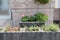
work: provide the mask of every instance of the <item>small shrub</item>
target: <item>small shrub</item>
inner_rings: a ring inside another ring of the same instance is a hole
[[[46,22],[44,21],[48,20],[48,16],[40,12],[37,13],[32,16],[25,16],[21,18],[21,21],[24,22]]]
[[[57,24],[54,24],[50,25],[50,31],[58,31],[59,28]]]
[[[23,22],[27,22],[31,19],[30,18],[29,16],[26,16],[22,17],[21,21]]]
[[[32,22],[36,21],[34,16],[30,16],[30,22]]]
[[[50,3],[49,2],[49,0],[35,0],[35,3],[44,4]]]
[[[36,20],[38,21],[36,22],[46,22],[44,21],[48,20],[48,16],[40,12],[39,12],[34,15],[35,19]]]
[[[54,32],[58,31],[59,27],[57,24],[52,24],[48,27],[44,26],[43,29],[45,31],[54,31]]]
[[[39,31],[39,27],[37,26],[38,27],[31,26],[27,29],[30,31]]]
[[[45,31],[50,31],[49,27],[44,26],[43,29]]]

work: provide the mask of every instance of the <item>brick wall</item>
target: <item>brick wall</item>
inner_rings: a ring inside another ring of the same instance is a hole
[[[34,0],[33,0],[10,0],[10,7],[13,13],[13,21],[16,21],[14,22],[15,24],[14,25],[18,24],[15,22],[19,22],[21,18],[21,15],[31,15],[35,14],[35,13],[40,11],[41,12],[42,12],[48,15],[49,17],[48,21],[45,23],[48,24],[52,23],[53,19],[53,15],[55,6],[55,2],[54,1],[56,0],[50,0],[50,2],[49,3],[45,5],[40,5],[42,4],[38,5],[34,3]]]
[[[55,14],[54,19],[55,20],[59,20],[60,10],[59,8],[58,8],[54,10],[54,16]]]
[[[48,25],[52,23],[53,21],[53,15],[55,6],[55,2],[54,1],[56,0],[50,0],[50,2],[49,3],[45,5],[40,5],[42,4],[38,5],[34,3],[34,0],[33,0],[10,0],[10,8],[13,13],[13,20],[11,20],[11,24],[15,26],[19,26],[18,23],[20,22],[21,16],[22,15],[30,15],[28,16],[35,14],[37,12],[42,12],[48,15],[49,19],[48,20],[46,23]],[[3,23],[3,24],[6,23],[5,19]],[[9,20],[8,19],[8,21],[9,21]],[[8,22],[7,23],[8,25]]]

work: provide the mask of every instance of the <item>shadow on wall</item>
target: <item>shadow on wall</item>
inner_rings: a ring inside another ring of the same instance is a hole
[[[57,7],[54,11],[54,19],[53,17],[54,20],[53,21],[54,23],[59,24],[60,16],[60,9],[58,8]]]
[[[53,23],[58,24],[59,24],[59,20],[54,20]]]

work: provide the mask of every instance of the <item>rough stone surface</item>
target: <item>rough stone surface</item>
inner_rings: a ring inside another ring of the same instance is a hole
[[[37,12],[42,12],[48,15],[49,18],[47,22],[46,21],[46,26],[48,23],[48,25],[52,23],[53,21],[53,17],[55,5],[55,0],[49,0],[51,1],[47,4],[45,5],[39,4],[41,5],[36,5],[38,4],[34,3],[34,0],[10,0],[10,8],[13,14],[13,20],[11,24],[15,26],[19,26],[18,23],[19,23],[22,16],[23,15],[28,15],[29,16],[35,14]],[[7,23],[8,25],[8,22],[4,20],[0,22],[0,26],[3,25],[5,25]],[[8,19],[8,21],[9,21],[9,20]]]
[[[25,32],[23,33],[0,33],[0,40],[60,40],[60,32]]]
[[[46,21],[46,25],[48,25],[52,23],[53,21],[53,17],[55,5],[55,0],[50,0],[50,2],[49,3],[45,5],[40,5],[42,4],[38,5],[35,3],[34,4],[34,0],[10,0],[10,6],[13,13],[13,21],[17,21],[15,22],[14,26],[15,25],[18,24],[16,22],[19,22],[21,18],[21,15],[30,15],[28,16],[35,14],[37,12],[42,12],[48,15],[49,18],[47,22]],[[18,26],[19,25],[17,25],[17,26]]]

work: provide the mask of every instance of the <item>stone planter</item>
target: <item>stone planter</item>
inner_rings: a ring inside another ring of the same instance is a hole
[[[40,23],[41,22],[20,22],[19,25],[20,27],[24,27],[25,26],[29,27],[33,25],[37,26],[41,26],[45,24],[44,22]]]

